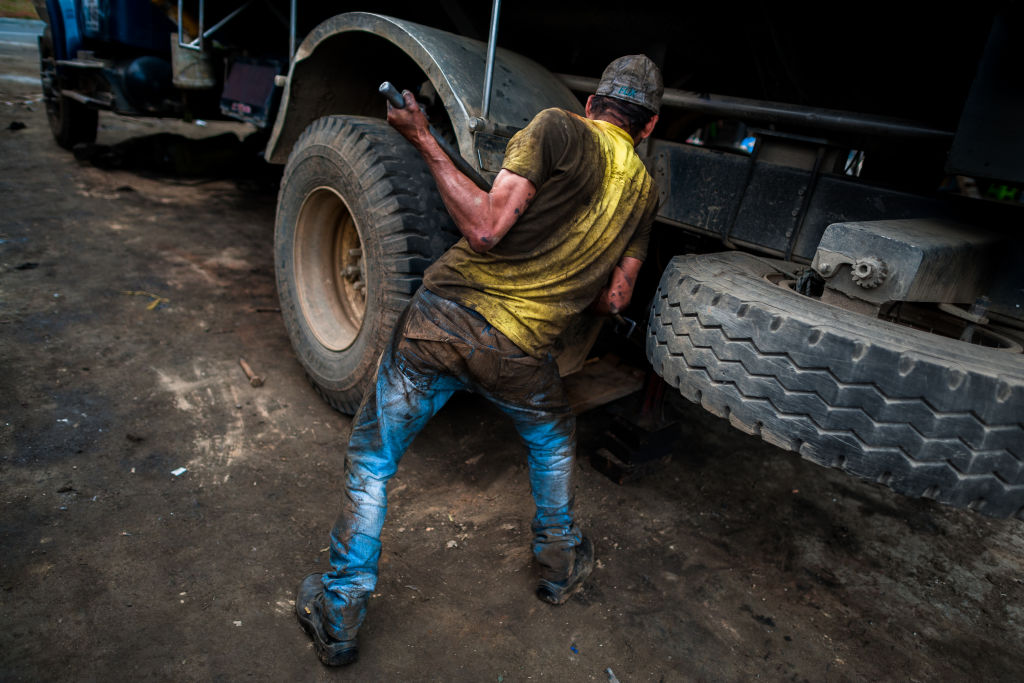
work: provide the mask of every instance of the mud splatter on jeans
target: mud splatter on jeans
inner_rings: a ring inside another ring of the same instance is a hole
[[[467,390],[486,397],[512,419],[529,452],[530,484],[535,503],[533,552],[540,565],[542,578],[557,581],[564,579],[572,568],[581,535],[573,520],[572,482],[575,451],[575,417],[570,410],[554,360],[529,357],[475,312],[423,289],[416,294],[381,358],[374,382],[355,415],[346,461],[346,485],[341,514],[331,534],[330,551],[331,571],[323,575],[329,630],[341,640],[352,638],[364,619],[367,599],[377,584],[381,531],[387,511],[386,487],[409,443],[456,390]]]

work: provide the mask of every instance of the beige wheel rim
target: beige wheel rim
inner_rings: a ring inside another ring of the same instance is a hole
[[[307,195],[299,211],[294,238],[293,265],[299,306],[303,317],[317,341],[330,351],[343,351],[354,342],[363,320],[366,306],[366,279],[362,247],[357,225],[344,199],[330,187],[318,187]]]

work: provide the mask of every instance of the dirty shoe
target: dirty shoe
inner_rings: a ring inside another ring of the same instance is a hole
[[[324,590],[320,572],[305,576],[298,589],[295,602],[296,615],[300,624],[312,639],[317,655],[322,663],[328,666],[342,666],[355,662],[358,656],[357,640],[337,641],[328,634],[324,620]]]
[[[540,599],[555,605],[560,605],[564,603],[581,588],[584,581],[591,573],[594,565],[594,549],[591,540],[584,536],[579,544],[575,549],[575,560],[572,571],[566,579],[556,582],[543,579],[539,582],[536,593]]]

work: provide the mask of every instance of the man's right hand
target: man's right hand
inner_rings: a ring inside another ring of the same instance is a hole
[[[441,196],[453,220],[473,250],[480,253],[490,250],[500,241],[531,203],[536,192],[532,182],[505,169],[500,171],[489,192],[482,189],[456,167],[431,134],[429,123],[410,91],[401,92],[406,104],[405,108],[395,108],[389,101],[387,105],[387,120],[396,130],[413,144],[421,154],[436,182]]]
[[[412,143],[419,148],[425,139],[432,139],[429,129],[429,123],[425,115],[419,107],[413,94],[407,90],[403,90],[402,95],[406,105],[403,109],[395,108],[388,101],[387,108],[387,122]]]

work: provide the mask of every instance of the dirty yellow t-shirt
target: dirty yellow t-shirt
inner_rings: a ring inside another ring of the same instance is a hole
[[[477,311],[529,355],[542,357],[574,316],[590,305],[609,280],[612,270],[623,255],[645,259],[650,227],[657,205],[657,190],[634,149],[633,140],[626,131],[610,123],[590,120],[559,109],[548,109],[537,115],[529,125],[514,136],[508,144],[503,167],[530,180],[537,190],[534,201],[499,243],[487,252],[478,255],[462,238],[425,272],[424,285],[435,293]]]

